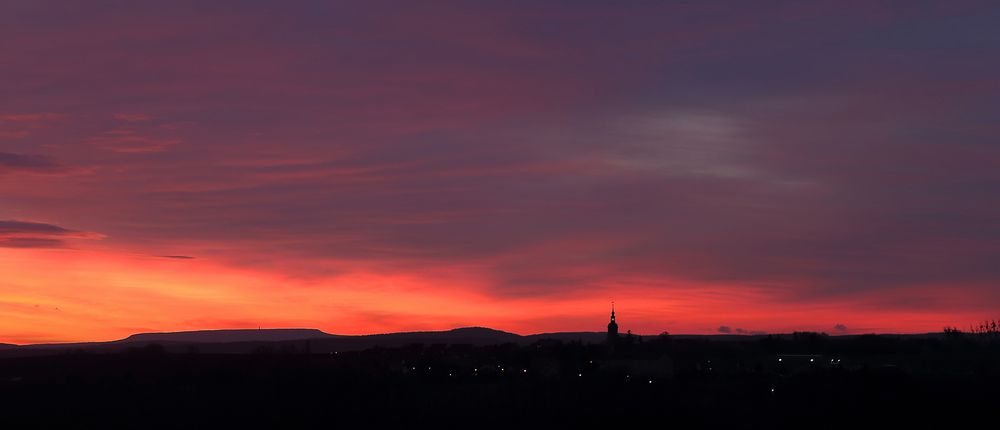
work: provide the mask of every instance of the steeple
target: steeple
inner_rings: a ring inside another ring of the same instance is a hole
[[[618,335],[618,326],[616,322],[615,312],[614,307],[614,302],[612,302],[612,307],[611,312],[610,321],[608,325],[607,339],[609,344],[612,345],[617,341]]]

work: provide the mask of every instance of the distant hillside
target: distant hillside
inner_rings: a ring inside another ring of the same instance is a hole
[[[527,345],[544,340],[554,340],[564,342],[600,343],[606,339],[606,332],[568,332],[533,334],[525,336],[483,327],[465,327],[444,331],[407,332],[364,335],[334,335],[315,329],[214,330],[136,334],[120,340],[108,342],[68,343],[58,344],[16,345],[0,344],[0,357],[52,355],[69,351],[78,352],[107,353],[140,350],[155,344],[166,351],[180,353],[193,352],[211,354],[242,354],[264,352],[304,352],[326,354],[364,350],[376,347],[392,348],[415,344],[434,345],[463,345],[482,346],[512,343],[520,345]],[[723,335],[672,335],[673,339],[697,339],[716,342],[749,342],[759,340],[761,336]],[[906,335],[915,338],[940,336],[940,334]],[[793,335],[776,333],[775,338],[787,338]],[[892,337],[898,337],[903,335],[881,335]],[[850,338],[856,336],[848,335],[839,338]]]
[[[392,342],[404,341],[410,343],[468,343],[472,344],[516,342],[520,341],[523,337],[517,334],[502,331],[483,327],[465,327],[444,331],[403,332],[357,336],[349,336],[361,340],[372,340]]]
[[[146,343],[154,342],[205,343],[222,343],[262,341],[267,342],[299,340],[338,337],[315,329],[237,329],[235,330],[211,330],[176,332],[150,333],[135,334],[119,341],[123,343],[140,342]]]
[[[271,329],[213,330],[135,334],[123,339],[111,342],[29,345],[3,350],[3,356],[45,355],[68,350],[94,352],[116,352],[145,347],[156,343],[169,352],[190,352],[232,354],[272,351],[310,351],[314,353],[331,353],[362,350],[377,347],[396,347],[414,344],[440,344],[449,345],[460,344],[482,346],[508,343],[527,344],[546,336],[568,340],[583,340],[581,334],[565,333],[545,335],[521,336],[517,334],[481,327],[467,327],[443,331],[406,332],[365,335],[333,335],[314,329]]]
[[[135,334],[117,341],[105,342],[0,346],[2,356],[21,356],[48,355],[65,351],[78,351],[108,353],[143,348],[156,343],[169,352],[194,352],[214,354],[240,354],[273,351],[285,352],[292,351],[319,353],[332,353],[363,350],[376,347],[391,348],[415,344],[436,345],[466,345],[481,346],[511,343],[524,345],[547,339],[569,342],[597,343],[604,341],[606,334],[601,332],[548,333],[523,336],[513,333],[482,327],[465,327],[444,331],[405,332],[367,335],[334,335],[315,329],[247,329],[149,333]]]
[[[321,353],[330,352],[362,350],[375,347],[396,347],[414,344],[438,344],[451,345],[458,344],[482,346],[509,343],[525,344],[527,338],[516,334],[482,327],[469,327],[443,331],[408,332],[353,336],[342,336],[326,339],[318,339],[311,341],[309,346],[312,351]]]

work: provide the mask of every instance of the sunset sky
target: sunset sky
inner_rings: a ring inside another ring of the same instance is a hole
[[[520,333],[603,330],[614,299],[621,329],[638,333],[925,332],[1000,316],[1000,3],[957,1],[704,2],[684,1],[86,1],[1,0],[0,5],[0,343],[29,343],[119,339],[135,332],[268,327],[309,327],[343,335],[485,326]]]

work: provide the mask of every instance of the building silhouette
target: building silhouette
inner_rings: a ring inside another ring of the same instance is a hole
[[[618,339],[618,326],[616,322],[616,318],[615,313],[614,304],[612,301],[612,306],[610,318],[610,321],[607,327],[607,341],[610,346],[614,346]]]

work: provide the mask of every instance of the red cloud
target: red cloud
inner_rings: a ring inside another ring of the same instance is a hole
[[[160,152],[173,145],[181,143],[180,139],[172,139],[152,137],[133,130],[112,130],[102,133],[95,137],[88,139],[87,142],[97,147],[114,152],[129,153],[141,153]]]
[[[175,7],[151,8],[135,1],[109,14],[99,8],[76,7],[72,22],[41,5],[21,20],[18,8],[0,10],[17,43],[4,45],[4,103],[22,110],[0,116],[0,213],[64,218],[116,236],[99,244],[108,260],[136,253],[168,267],[155,287],[182,300],[168,317],[196,320],[228,306],[201,307],[209,295],[184,290],[177,257],[196,255],[184,268],[219,263],[210,273],[270,275],[268,287],[250,291],[232,277],[203,282],[260,304],[282,302],[267,294],[297,294],[317,316],[334,314],[319,307],[331,285],[365,292],[362,311],[379,330],[405,329],[421,323],[506,324],[519,330],[585,328],[611,296],[638,301],[633,319],[642,331],[713,332],[721,325],[749,330],[829,329],[839,323],[890,330],[936,329],[1000,306],[1000,268],[1000,166],[995,112],[998,89],[996,6],[969,3],[900,8],[885,4],[782,4],[764,8],[742,3],[651,2],[629,5],[582,1],[570,8],[556,2],[412,4],[384,8],[364,2],[275,6],[246,2],[229,11],[181,0]],[[89,234],[21,222],[0,235],[5,248],[62,247]],[[432,316],[441,306],[418,305],[381,292],[403,278],[443,304],[458,291],[479,295],[475,310]],[[7,250],[21,257],[38,254],[34,271],[22,271],[23,282],[44,278],[52,252]],[[54,176],[68,166],[88,166],[86,178]],[[378,281],[336,283],[343,274],[368,274]],[[148,267],[110,266],[138,280]],[[128,324],[146,327],[148,315],[137,311]],[[340,322],[309,318],[335,328]]]

